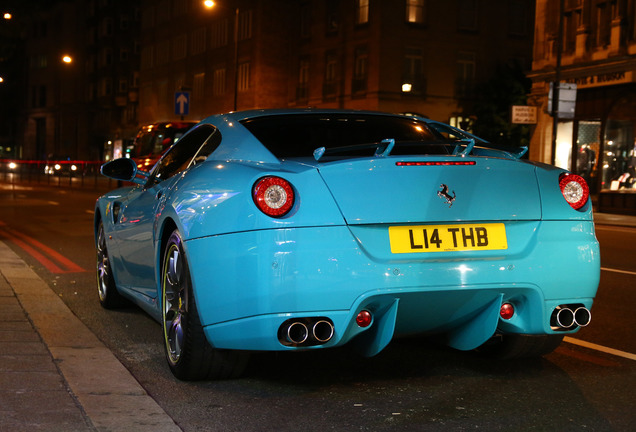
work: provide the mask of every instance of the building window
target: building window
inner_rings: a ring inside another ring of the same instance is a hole
[[[328,99],[335,98],[337,93],[337,75],[338,64],[337,55],[335,51],[328,51],[325,56],[325,71],[323,87],[323,98]]]
[[[165,40],[158,43],[156,51],[156,65],[162,65],[168,63],[170,60],[170,40]],[[175,53],[176,51],[176,42],[175,44]]]
[[[225,94],[226,90],[226,68],[216,68],[213,72],[213,96],[221,96]]]
[[[354,58],[354,69],[352,85],[352,93],[355,94],[366,93],[367,89],[368,65],[368,51],[366,47],[360,47],[355,49]]]
[[[604,2],[596,4],[596,45],[599,47],[604,47],[609,45],[611,40],[612,2]]]
[[[475,78],[476,60],[475,54],[470,52],[461,52],[458,54],[457,67],[457,71],[455,89],[455,96],[461,98],[469,97],[473,94]]]
[[[478,9],[477,0],[459,0],[458,17],[458,29],[466,31],[474,31],[478,30]]]
[[[369,21],[369,0],[355,0],[355,23],[358,25],[367,24]]]
[[[309,91],[309,81],[310,61],[306,58],[302,58],[299,62],[298,80],[297,91],[297,99],[302,100],[307,100]]]
[[[582,12],[580,7],[578,8],[572,9],[564,11],[564,16],[563,14],[564,22],[563,47],[564,52],[574,52],[576,48],[576,41],[578,28],[581,26]]]
[[[203,98],[205,87],[204,89],[205,83],[205,74],[206,73],[202,72],[194,75],[193,82],[193,92],[192,94],[193,98]]]
[[[333,34],[338,32],[339,22],[339,15],[338,10],[339,2],[336,0],[328,0],[326,6],[326,34]]]
[[[112,79],[110,78],[105,78],[100,81],[100,84],[98,96],[100,97],[111,96],[113,92],[113,86]]]
[[[426,84],[423,71],[423,57],[421,49],[417,48],[406,48],[404,60],[402,84],[402,92],[420,95],[426,93]]]
[[[128,61],[129,57],[129,49],[127,48],[121,48],[119,52],[119,60],[123,62]]]
[[[33,86],[31,90],[31,104],[32,108],[42,108],[46,107],[47,101],[47,91],[46,86],[42,85],[38,86]]]
[[[253,10],[247,10],[249,11],[239,13],[239,17],[238,40],[244,40],[252,38],[253,14]]]
[[[123,30],[128,30],[130,27],[130,20],[128,16],[129,15],[122,15],[119,20],[120,24],[120,29]]]
[[[154,46],[147,46],[142,48],[141,52],[140,61],[140,68],[144,70],[154,67]]]
[[[103,19],[101,27],[101,36],[112,36],[113,32],[112,19],[108,17]]]
[[[187,35],[182,35],[178,36],[174,39],[173,50],[173,60],[178,60],[182,59],[186,57],[187,49]]]
[[[406,0],[406,20],[408,23],[419,24],[424,24],[425,16],[425,0]]]
[[[228,19],[223,19],[213,23],[211,27],[211,48],[218,48],[227,45],[228,41]]]
[[[191,35],[191,47],[190,47],[192,55],[196,55],[205,52],[206,48],[206,28],[205,27],[194,30]]]
[[[244,91],[249,90],[250,86],[250,62],[246,61],[238,65],[238,74],[237,91]]]
[[[112,65],[113,61],[113,56],[112,49],[110,48],[105,48],[102,50],[101,61],[101,66],[108,66]]]
[[[119,79],[118,84],[118,93],[126,93],[128,90],[128,81],[129,80],[121,78],[123,79]]]

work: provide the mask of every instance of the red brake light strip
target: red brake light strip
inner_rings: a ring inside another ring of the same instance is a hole
[[[396,166],[455,166],[476,165],[476,161],[436,161],[438,162],[430,161],[414,161],[412,162],[396,162]]]

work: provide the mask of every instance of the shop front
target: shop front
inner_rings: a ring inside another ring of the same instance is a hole
[[[609,85],[586,85],[587,80],[578,88],[575,115],[573,119],[560,121],[557,131],[557,138],[554,161],[556,165],[570,170],[584,177],[588,182],[591,192],[597,203],[598,212],[636,215],[636,83],[632,82],[630,72],[629,76],[623,75],[618,76],[622,81],[609,81]]]

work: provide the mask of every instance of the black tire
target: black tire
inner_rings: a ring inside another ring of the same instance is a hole
[[[539,357],[551,353],[559,346],[563,339],[564,335],[527,335],[511,334],[509,335],[503,335],[495,339],[488,342],[478,349],[479,352],[491,357],[502,359],[511,359]]]
[[[113,275],[109,256],[107,248],[103,222],[99,221],[96,249],[97,260],[97,278],[98,296],[101,306],[107,309],[113,309],[125,305],[126,301],[117,290]]]
[[[170,236],[165,248],[162,262],[161,283],[162,326],[165,352],[167,361],[173,375],[181,380],[226,379],[239,376],[247,366],[248,352],[217,349],[211,346],[206,337],[199,318],[197,307],[193,294],[189,268],[179,233],[176,229]]]

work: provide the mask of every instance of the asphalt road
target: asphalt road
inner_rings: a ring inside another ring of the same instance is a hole
[[[185,431],[350,431],[507,430],[636,431],[636,360],[636,339],[632,336],[636,323],[636,229],[611,226],[597,226],[597,235],[601,243],[603,273],[591,324],[573,337],[575,343],[563,343],[555,352],[542,359],[517,361],[496,361],[438,346],[426,339],[397,340],[375,358],[363,359],[346,349],[305,353],[265,354],[254,355],[245,378],[217,382],[183,383],[173,378],[164,362],[159,325],[134,306],[109,312],[99,306],[95,287],[92,209],[97,193],[38,187],[6,187],[0,184],[0,238],[31,266],[134,375],[144,388]],[[595,344],[590,347],[579,346],[581,342]]]

